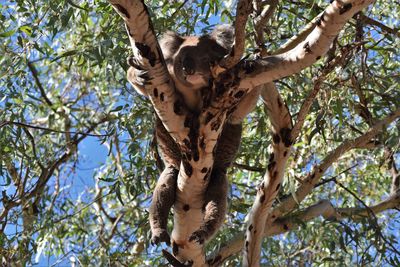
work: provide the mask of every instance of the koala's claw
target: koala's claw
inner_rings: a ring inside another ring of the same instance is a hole
[[[194,232],[193,232],[189,238],[189,242],[197,242],[199,244],[203,244],[205,241],[207,234],[204,230],[198,230]]]
[[[170,237],[167,231],[163,229],[159,229],[161,230],[157,230],[156,232],[152,234],[151,243],[153,245],[157,245],[161,243],[161,242],[165,242],[169,247],[170,245]]]

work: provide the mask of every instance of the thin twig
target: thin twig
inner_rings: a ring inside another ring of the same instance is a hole
[[[110,134],[93,134],[77,131],[67,131],[52,129],[44,127],[38,126],[20,122],[10,121],[4,121],[0,122],[0,128],[4,127],[6,125],[15,125],[19,126],[24,127],[41,130],[52,132],[61,133],[68,133],[72,134],[88,136],[95,137],[107,137],[112,135]]]

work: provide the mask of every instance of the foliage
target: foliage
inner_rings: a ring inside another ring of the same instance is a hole
[[[0,252],[3,262],[33,263],[47,255],[56,265],[72,257],[82,265],[113,265],[119,263],[132,266],[163,265],[159,249],[149,244],[149,228],[146,211],[158,173],[154,152],[151,105],[142,97],[133,92],[125,79],[126,59],[130,52],[126,33],[120,19],[106,1],[19,1],[1,1],[0,48],[0,186],[1,193],[0,216]],[[383,118],[400,105],[399,74],[399,34],[387,31],[380,23],[392,28],[399,28],[399,6],[379,0],[366,15],[380,24],[360,20],[348,23],[338,38],[332,53],[336,55],[345,47],[352,51],[325,79],[290,159],[281,198],[292,193],[313,165],[321,160],[344,140],[354,138],[368,129],[369,124],[361,114],[363,108],[355,87],[362,88],[373,120]],[[348,220],[332,222],[317,218],[288,233],[267,239],[263,248],[263,257],[268,265],[355,265],[400,265],[399,240],[400,215],[395,209],[360,221]],[[346,154],[328,170],[323,179],[336,176],[344,188],[332,181],[319,186],[297,209],[303,209],[323,199],[328,199],[338,207],[364,207],[346,188],[369,206],[387,197],[392,179],[385,151],[389,151],[399,166],[399,121],[377,137],[378,146],[372,150],[359,149]],[[212,250],[225,243],[241,230],[255,194],[255,188],[263,173],[246,170],[246,166],[265,168],[268,160],[268,146],[271,141],[268,122],[261,103],[246,121],[242,143],[236,166],[230,170],[231,192],[226,225],[208,248]],[[214,24],[232,22],[235,1],[195,1],[148,1],[156,31],[160,33],[169,28],[189,35],[210,29]],[[318,14],[327,3],[320,1],[290,1],[279,6],[270,25],[266,30],[269,50],[274,51]],[[316,64],[298,74],[276,82],[294,118],[327,58],[323,58]],[[225,266],[239,265],[239,258],[232,257]],[[253,49],[252,34],[248,35],[248,51]]]

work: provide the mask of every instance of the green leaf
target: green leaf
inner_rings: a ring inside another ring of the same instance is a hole
[[[30,26],[26,25],[22,26],[18,29],[21,31],[25,33],[30,36],[32,35],[32,28]]]
[[[6,32],[0,33],[0,37],[9,37],[13,35],[16,31],[15,30],[11,30]]]

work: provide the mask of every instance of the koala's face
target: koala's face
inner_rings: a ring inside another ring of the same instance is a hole
[[[170,74],[174,79],[177,88],[183,87],[192,90],[199,89],[208,85],[211,77],[210,67],[224,57],[229,51],[231,47],[233,39],[233,28],[225,25],[217,27],[212,34],[198,37],[194,36],[182,37],[172,32],[167,32],[160,41],[161,46],[168,68]]]
[[[184,41],[176,52],[173,58],[173,74],[179,82],[186,86],[191,86],[194,90],[208,85],[211,76],[210,67],[220,60],[226,54],[226,50],[216,43],[216,41],[205,36],[203,37],[186,37]]]

